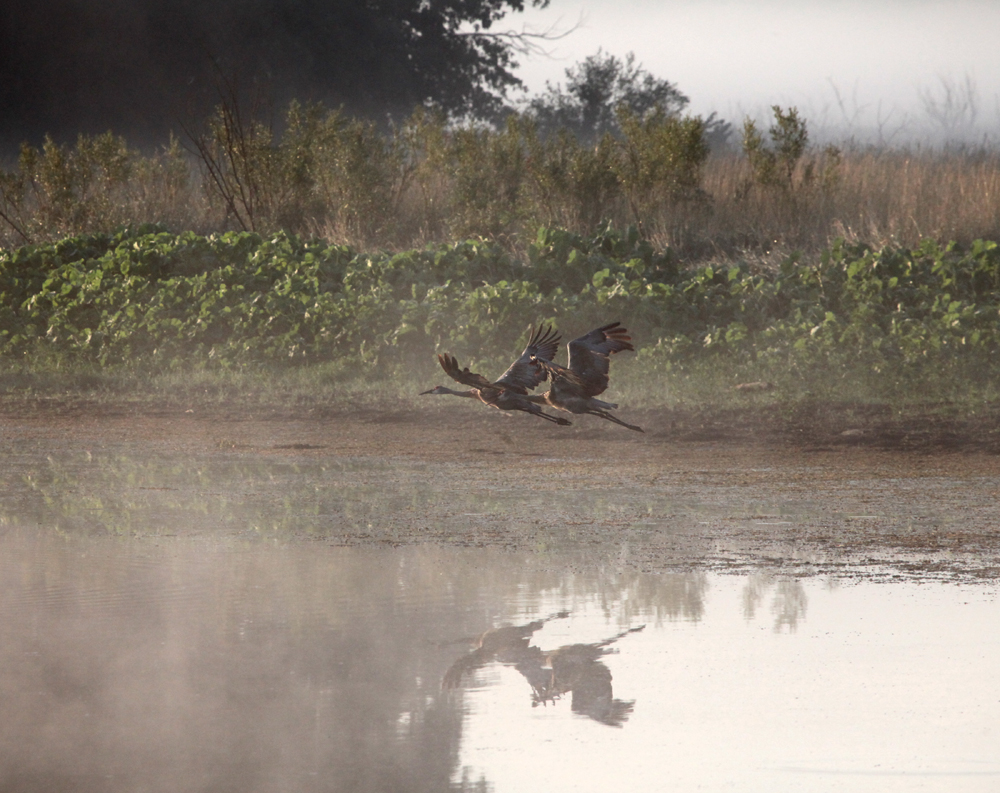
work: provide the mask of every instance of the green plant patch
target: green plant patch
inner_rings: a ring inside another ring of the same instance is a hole
[[[243,367],[289,368],[317,364],[342,365],[371,379],[434,372],[434,352],[447,351],[487,374],[499,374],[519,349],[528,326],[551,321],[568,339],[615,319],[629,327],[638,351],[629,365],[617,366],[626,382],[659,377],[666,383],[713,382],[716,389],[764,378],[787,393],[854,387],[883,396],[924,398],[991,388],[1000,368],[1000,252],[995,242],[977,242],[966,249],[927,241],[916,248],[872,248],[838,242],[810,262],[792,256],[772,271],[744,261],[683,266],[668,250],[657,251],[632,228],[584,236],[544,227],[522,259],[494,244],[473,240],[401,252],[364,252],[286,233],[174,234],[159,226],[141,226],[111,234],[86,235],[0,253],[0,357],[7,371],[93,365],[107,371],[228,370]]]

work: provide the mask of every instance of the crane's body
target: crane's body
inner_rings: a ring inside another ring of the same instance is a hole
[[[497,381],[491,381],[482,375],[460,367],[455,357],[448,354],[439,354],[437,358],[443,370],[455,381],[472,388],[461,392],[440,385],[420,395],[447,395],[478,399],[488,406],[507,411],[518,410],[560,425],[571,425],[570,420],[545,413],[536,401],[529,396],[529,391],[538,386],[546,377],[542,364],[554,357],[558,349],[559,337],[551,327],[546,328],[540,327],[529,335],[529,341],[523,353]]]
[[[444,676],[443,685],[445,689],[455,688],[461,683],[464,676],[494,660],[523,669],[541,665],[543,654],[539,648],[530,646],[532,635],[549,621],[569,617],[569,611],[561,611],[524,625],[513,626],[509,625],[488,630],[475,639],[473,649],[454,662]]]
[[[551,383],[549,390],[545,394],[526,397],[531,403],[548,405],[556,409],[576,414],[588,414],[597,416],[638,432],[644,432],[640,427],[622,421],[608,412],[619,407],[615,404],[595,398],[607,389],[609,382],[610,356],[618,352],[634,350],[628,331],[617,322],[593,330],[569,343],[569,366],[564,367],[551,361],[538,359],[538,363]]]

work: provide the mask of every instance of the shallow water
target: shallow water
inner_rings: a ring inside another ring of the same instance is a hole
[[[574,711],[569,701],[530,710],[524,684],[509,669],[491,669],[467,696],[460,762],[467,778],[487,778],[496,790],[817,790],[996,790],[1000,782],[1000,689],[995,673],[1000,643],[1000,604],[995,591],[938,586],[872,583],[839,586],[821,582],[709,576],[704,583],[704,612],[697,618],[655,622],[615,643],[619,653],[603,660],[613,675],[616,698],[635,703],[627,720],[616,730]],[[535,638],[544,647],[597,639],[614,629],[595,602]]]
[[[1000,595],[994,578],[883,575],[886,559],[875,555],[865,564],[830,557],[793,566],[746,543],[727,549],[700,527],[738,515],[756,531],[831,517],[822,496],[793,500],[771,491],[765,505],[728,502],[724,491],[651,491],[629,510],[593,489],[528,492],[497,480],[486,490],[428,474],[424,463],[382,459],[276,459],[224,454],[146,458],[133,449],[30,448],[7,455],[0,520],[0,790],[413,791],[484,787],[497,790],[897,790],[990,791],[1000,789]],[[663,533],[673,537],[668,562],[650,573],[637,563]],[[563,517],[540,527],[524,516],[539,508]],[[513,543],[501,523],[508,513],[526,526]],[[600,539],[585,530],[585,517],[617,531]],[[962,521],[925,510],[909,519]],[[906,498],[911,482],[882,483]],[[478,636],[507,624],[521,629]],[[384,528],[390,513],[401,529]],[[475,524],[475,544],[462,533]],[[418,528],[430,542],[412,541]]]

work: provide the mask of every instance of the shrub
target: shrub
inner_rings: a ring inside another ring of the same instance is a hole
[[[366,253],[282,233],[268,236],[243,231],[208,237],[148,227],[112,235],[88,235],[0,254],[0,355],[6,363],[80,361],[147,370],[339,361],[372,373],[416,368],[431,373],[434,351],[448,350],[487,372],[502,371],[527,325],[550,321],[570,335],[619,318],[635,338],[641,369],[678,375],[703,370],[763,375],[794,391],[819,378],[828,386],[871,380],[873,390],[914,389],[910,397],[991,382],[1000,372],[1000,246],[979,241],[967,249],[926,241],[915,249],[838,243],[815,259],[786,258],[775,271],[763,271],[747,260],[720,266],[681,266],[669,251],[658,252],[633,228],[585,237],[560,229],[542,229],[523,260],[486,241],[470,241],[397,253]]]

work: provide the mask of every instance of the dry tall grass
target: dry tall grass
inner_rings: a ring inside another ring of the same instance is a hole
[[[805,180],[804,173],[816,160],[800,164],[792,191],[752,186],[751,169],[743,156],[732,153],[714,155],[706,164],[702,184],[712,199],[711,211],[691,220],[676,243],[714,246],[721,252],[732,254],[744,248],[766,251],[773,247],[811,251],[823,248],[837,236],[874,245],[892,244],[912,246],[925,237],[966,244],[977,238],[1000,240],[1000,151],[863,150],[843,152],[825,185]],[[674,242],[667,235],[660,242]]]
[[[162,221],[174,230],[220,231],[247,226],[236,197],[247,186],[269,193],[252,197],[267,215],[253,219],[255,230],[266,232],[279,227],[364,248],[402,249],[471,236],[486,237],[520,250],[534,239],[539,225],[559,226],[586,236],[599,224],[636,225],[658,247],[670,246],[684,260],[782,255],[794,249],[812,255],[837,237],[870,243],[912,246],[925,237],[966,244],[977,238],[1000,240],[1000,151],[987,149],[861,149],[809,151],[797,163],[789,183],[762,182],[743,154],[699,149],[696,127],[665,118],[644,127],[637,121],[629,136],[584,147],[569,135],[540,140],[529,123],[516,119],[504,130],[451,130],[422,115],[392,134],[380,136],[371,126],[333,115],[304,118],[287,142],[261,134],[266,150],[244,160],[243,169],[264,161],[268,168],[248,175],[234,172],[230,196],[222,195],[205,164],[175,144],[163,152],[146,158],[112,135],[81,139],[74,148],[47,143],[41,150],[26,149],[17,165],[0,172],[0,246],[6,248],[130,224]],[[215,166],[226,167],[224,149]]]

